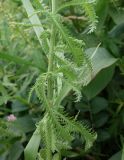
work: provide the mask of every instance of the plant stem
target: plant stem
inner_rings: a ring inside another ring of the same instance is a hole
[[[55,44],[55,39],[56,41],[55,37],[55,33],[56,35],[54,25],[51,26],[51,30],[50,45],[49,49],[48,62],[48,73],[51,73],[53,70],[55,61],[54,63],[54,56],[55,52],[54,54]],[[53,105],[52,103],[54,90],[54,80],[51,74],[48,78],[48,86],[47,90],[48,89],[47,91],[48,95],[47,94],[48,98],[49,105],[50,109]],[[47,160],[52,160],[52,152],[50,147],[48,143],[49,148],[48,146],[47,151],[48,156],[47,154]],[[54,15],[56,8],[56,0],[52,0],[51,3],[52,1],[52,12]],[[48,136],[49,138],[49,135]]]
[[[56,11],[56,4],[57,4],[56,0],[52,0],[52,13],[54,14]]]
[[[52,72],[53,71],[54,61],[54,55],[55,41],[55,30],[54,25],[52,25],[51,30],[50,46],[49,50],[48,65],[48,72]],[[54,81],[52,77],[52,74],[50,78],[49,76],[48,83],[48,99],[51,101],[53,97],[54,87]],[[56,8],[56,0],[52,0],[52,12],[54,15]]]

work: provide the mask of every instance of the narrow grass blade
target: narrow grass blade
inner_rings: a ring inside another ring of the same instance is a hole
[[[25,156],[25,160],[36,160],[37,154],[38,154],[38,150],[40,143],[41,138],[40,133],[39,134],[37,130],[36,130],[30,140],[27,146],[26,147],[24,152]]]
[[[29,65],[34,65],[30,62],[29,62],[26,60],[17,56],[8,54],[6,53],[0,53],[0,59],[11,62],[11,61],[18,64]]]
[[[44,69],[40,67],[40,68],[36,65],[31,62],[28,61],[20,57],[15,55],[11,55],[6,53],[0,53],[0,60],[1,60],[9,62],[13,62],[20,65],[30,66],[33,67],[38,68],[43,71],[44,71]]]
[[[37,14],[33,14],[35,13],[35,11],[30,1],[31,0],[22,0],[24,7],[25,8],[28,15],[30,21],[33,27],[39,41],[42,46],[42,42],[40,37],[42,33],[44,30],[40,21],[39,16],[38,18]],[[36,25],[37,23],[37,27]]]

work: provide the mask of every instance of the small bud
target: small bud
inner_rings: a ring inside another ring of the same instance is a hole
[[[9,114],[11,115],[7,116],[7,121],[15,121],[17,119],[16,116],[13,115],[13,114]]]

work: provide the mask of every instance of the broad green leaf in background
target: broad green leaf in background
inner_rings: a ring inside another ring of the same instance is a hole
[[[110,12],[110,14],[112,18],[116,25],[117,24],[118,25],[124,23],[124,10],[122,9],[111,9]]]
[[[89,100],[90,99],[96,96],[101,90],[105,88],[105,87],[110,81],[111,80],[114,73],[114,65],[117,60],[116,58],[112,57],[108,51],[106,49],[102,48],[98,48],[95,53],[95,48],[91,48],[91,49],[86,50],[86,52],[91,58],[92,56],[91,62],[92,60],[93,72],[93,77],[95,77],[87,86],[83,88],[83,92],[86,96]]]
[[[102,91],[111,80],[113,76],[114,72],[114,66],[110,66],[112,67],[109,67],[101,71],[100,72],[87,86],[83,88],[83,93],[89,100],[96,96],[98,93]]]
[[[15,125],[13,126],[15,127],[19,130],[24,133],[27,133],[33,131],[35,128],[35,124],[33,120],[32,121],[32,117],[27,115],[27,116],[17,118],[16,122],[15,120],[13,124]]]
[[[124,23],[120,23],[122,24],[115,25],[111,31],[109,32],[109,36],[113,38],[119,38],[124,35]]]
[[[91,110],[93,114],[96,114],[103,110],[105,110],[108,106],[108,101],[103,97],[95,97],[91,102]]]
[[[12,103],[12,113],[24,111],[29,109],[27,105],[23,103],[18,100],[14,100]]]
[[[86,50],[86,54],[90,57],[91,57],[91,59],[93,70],[93,77],[95,77],[101,70],[110,66],[116,62],[118,60],[112,56],[105,48],[99,47],[98,49],[94,48],[90,48]]]
[[[12,147],[10,151],[10,153],[8,159],[9,160],[18,160],[24,149],[24,148],[20,142],[16,142]]]

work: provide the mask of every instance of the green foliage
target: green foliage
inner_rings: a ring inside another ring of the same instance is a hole
[[[24,160],[23,152],[25,147],[26,159],[37,159],[41,160],[46,159],[60,160],[65,158],[69,160],[88,159],[94,159],[99,160],[112,159],[123,160],[124,114],[124,86],[123,82],[124,64],[123,53],[124,29],[123,18],[124,0],[98,0],[94,1],[86,0],[85,1],[61,0],[57,1],[54,14],[52,13],[50,0],[45,0],[41,1],[37,0],[29,2],[29,0],[23,1],[24,7],[20,0],[2,0],[0,3],[0,92],[0,159],[5,160]],[[7,117],[13,113],[16,117],[16,121],[9,122]],[[49,67],[50,62],[49,60],[50,56],[55,63]],[[28,94],[31,89],[30,100],[28,102]],[[87,34],[87,32],[94,30],[91,34]],[[28,19],[26,14],[25,9],[28,11]],[[93,131],[97,132],[97,138],[95,141],[96,135]],[[34,34],[35,29],[36,35]],[[92,146],[94,140],[94,145]]]

